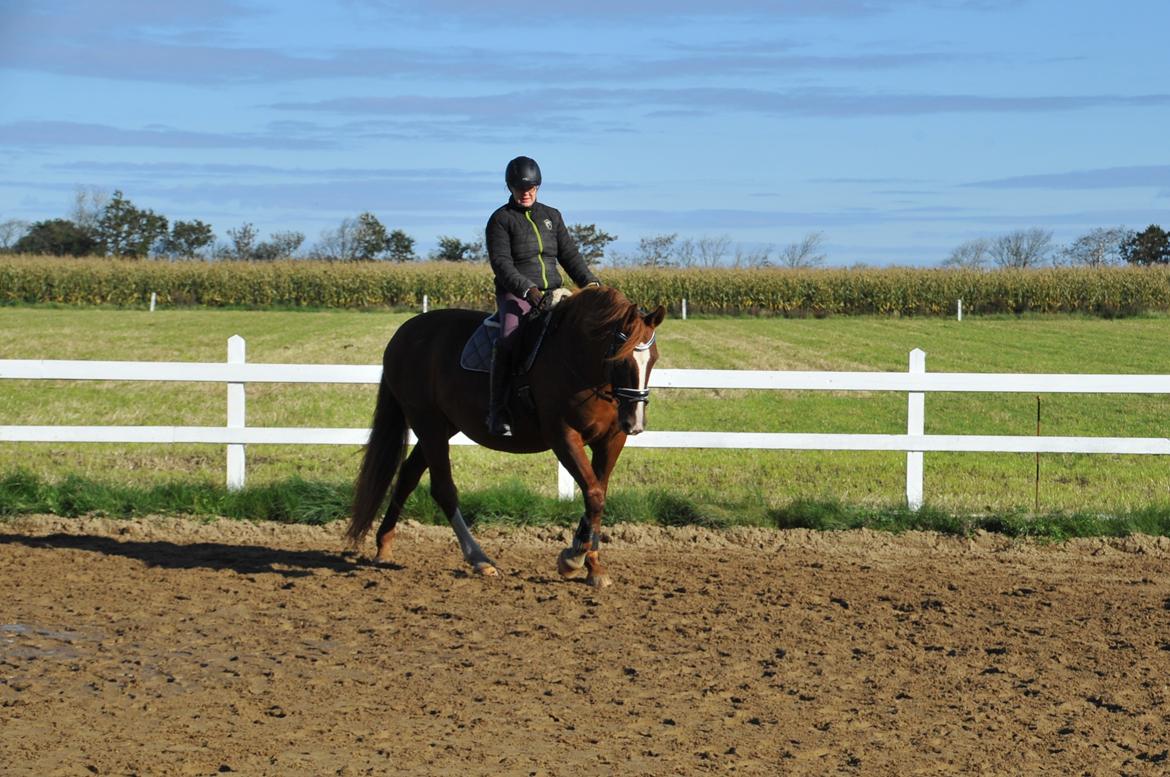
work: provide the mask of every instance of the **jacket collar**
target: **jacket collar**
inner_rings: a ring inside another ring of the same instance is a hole
[[[521,211],[519,212],[531,211],[535,209],[539,203],[539,201],[533,203],[531,207],[526,208],[520,205],[515,201],[514,197],[510,195],[506,207],[512,210]]]

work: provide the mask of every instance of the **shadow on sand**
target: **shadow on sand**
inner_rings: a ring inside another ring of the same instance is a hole
[[[368,566],[354,553],[285,550],[245,544],[203,543],[182,544],[166,541],[124,541],[102,536],[61,534],[31,536],[0,533],[0,547],[7,545],[21,545],[32,548],[79,550],[138,560],[151,567],[170,569],[195,569],[232,570],[241,574],[273,573],[288,577],[303,577],[313,574],[313,570],[352,571]]]

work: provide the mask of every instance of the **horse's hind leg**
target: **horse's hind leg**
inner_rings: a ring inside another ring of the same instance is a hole
[[[474,538],[463,519],[458,503],[458,494],[451,472],[449,453],[449,440],[445,427],[441,430],[425,430],[416,427],[415,431],[419,438],[419,446],[423,448],[430,471],[431,489],[432,496],[446,516],[455,533],[464,558],[477,573],[490,576],[498,574],[495,564],[485,553]]]
[[[373,562],[380,564],[390,564],[393,560],[393,546],[396,532],[395,528],[407,499],[417,486],[421,477],[427,466],[427,461],[420,447],[416,445],[411,451],[403,463],[392,491],[388,507],[383,520],[376,534],[377,552]]]

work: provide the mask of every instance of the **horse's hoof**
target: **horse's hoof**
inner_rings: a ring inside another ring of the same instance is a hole
[[[380,555],[374,557],[371,562],[374,566],[387,567],[395,566],[395,563],[390,555],[388,554],[384,556]]]
[[[574,580],[583,579],[588,577],[588,571],[582,568],[577,569],[567,568],[563,568],[558,566],[558,570],[562,578],[568,580]]]
[[[588,584],[595,588],[600,589],[608,588],[612,585],[612,581],[608,574],[600,574],[602,575],[589,576],[587,580]]]
[[[489,577],[497,576],[499,573],[496,567],[490,563],[481,562],[474,565],[474,570],[477,574]]]
[[[557,565],[558,571],[561,576],[566,579],[582,579],[588,576],[588,570],[585,569],[584,562],[584,555],[574,556],[571,549],[567,548],[559,554]]]

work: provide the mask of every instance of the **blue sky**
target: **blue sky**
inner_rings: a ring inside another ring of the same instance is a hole
[[[79,186],[122,191],[137,204],[174,218],[208,220],[220,234],[249,221],[263,234],[296,229],[312,241],[363,210],[414,236],[425,253],[441,234],[478,240],[487,217],[505,198],[503,165],[518,153],[535,157],[545,173],[541,197],[573,222],[594,223],[618,237],[617,249],[632,252],[641,237],[670,233],[693,238],[724,236],[745,247],[780,246],[823,231],[830,265],[936,265],[965,240],[1039,225],[1065,243],[1094,227],[1170,225],[1170,5],[1161,0],[1086,2],[1047,0],[705,0],[490,3],[479,0],[208,0],[183,4],[150,0],[0,0],[0,221],[67,216]]]

